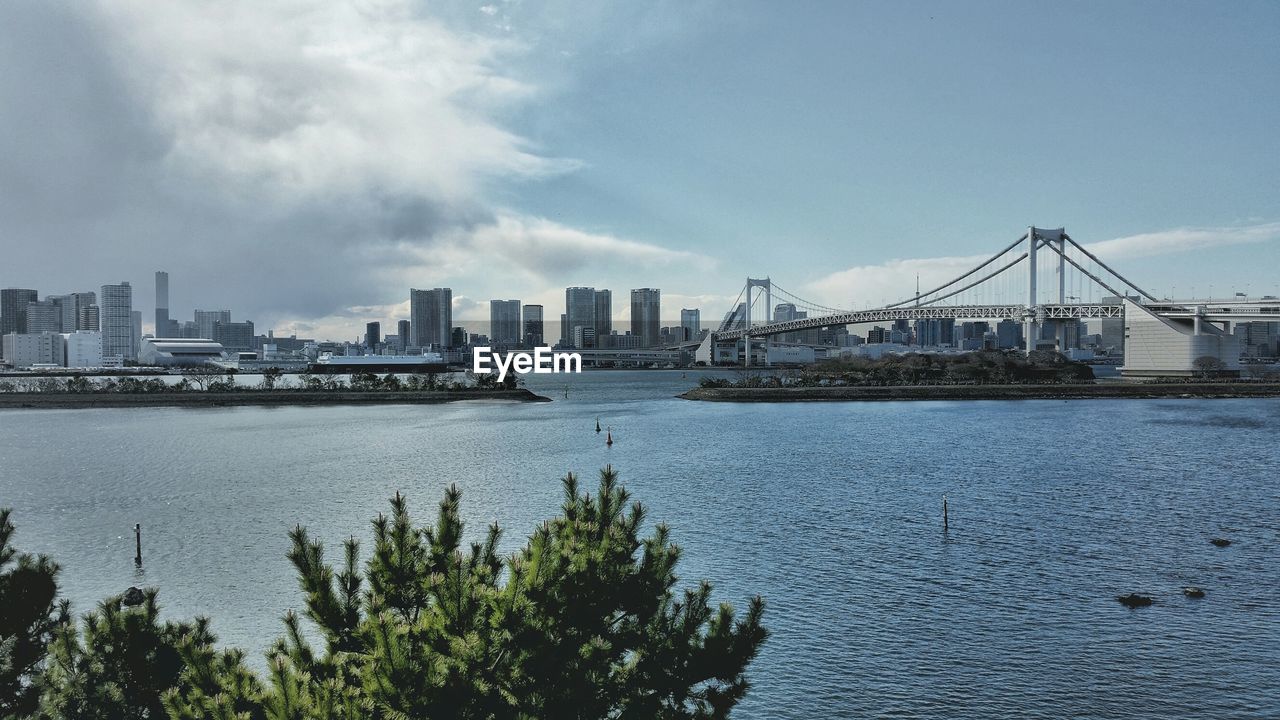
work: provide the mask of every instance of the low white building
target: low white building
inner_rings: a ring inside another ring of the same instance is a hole
[[[64,359],[65,367],[72,368],[96,368],[103,367],[101,333],[94,331],[78,331],[73,333],[65,333],[61,334],[64,351]]]
[[[1206,321],[1196,320],[1171,319],[1154,314],[1138,303],[1125,299],[1124,304],[1124,364],[1121,369],[1122,375],[1142,377],[1173,376],[1191,377],[1201,373],[1196,361],[1207,356],[1217,360],[1222,370],[1231,373],[1238,373],[1240,368],[1240,345],[1237,337]]]
[[[138,357],[139,364],[147,366],[188,366],[208,364],[224,360],[224,348],[220,343],[201,338],[145,338],[142,342]]]
[[[60,334],[47,332],[38,334],[26,333],[11,333],[4,335],[2,342],[4,362],[14,368],[29,368],[35,365],[45,365],[62,366],[64,361],[62,339]]]

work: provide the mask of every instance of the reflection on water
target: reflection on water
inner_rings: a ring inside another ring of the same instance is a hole
[[[288,527],[306,524],[335,550],[348,534],[370,538],[370,521],[396,490],[405,491],[424,522],[450,482],[464,489],[464,513],[476,534],[495,519],[506,529],[505,551],[558,508],[561,475],[615,464],[632,492],[685,548],[681,577],[713,580],[719,599],[739,603],[757,591],[766,597],[771,638],[752,670],[753,689],[737,718],[1082,716],[1280,716],[1280,493],[1274,400],[1119,400],[740,405],[686,402],[672,396],[696,383],[696,373],[650,371],[530,377],[530,386],[556,401],[542,404],[470,403],[440,406],[0,411],[0,504],[15,505],[21,547],[51,553],[63,564],[65,589],[79,611],[136,583],[157,585],[169,616],[210,615],[222,641],[248,648],[255,660],[280,632],[279,616],[302,601],[285,557]],[[1153,596],[1154,606],[1128,611],[1113,599],[1132,591]],[[133,523],[142,522],[144,568],[133,568]],[[596,417],[613,430],[613,448],[593,431]],[[1205,587],[1205,599],[1186,599],[1182,586]],[[949,501],[949,533],[941,527],[941,495]],[[1208,543],[1215,536],[1233,540],[1226,549]]]

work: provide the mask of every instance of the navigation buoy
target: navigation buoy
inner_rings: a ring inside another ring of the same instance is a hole
[[[611,433],[611,427],[607,433],[606,446],[611,447],[614,441],[613,441]]]
[[[601,428],[598,417],[596,420],[595,432],[597,433],[601,432]]]

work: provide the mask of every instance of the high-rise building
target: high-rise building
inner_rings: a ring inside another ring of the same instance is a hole
[[[631,290],[631,335],[640,337],[640,347],[645,348],[652,347],[660,343],[660,290],[652,288],[643,288]]]
[[[30,334],[50,333],[57,333],[61,331],[61,314],[60,309],[50,298],[43,301],[28,302],[26,309],[26,332]]]
[[[997,341],[997,345],[999,349],[1010,349],[1018,347],[1021,343],[1022,339],[1022,328],[1021,324],[1013,320],[1005,319],[998,322],[995,329]]]
[[[156,271],[155,276],[155,293],[156,299],[154,336],[160,338],[168,338],[180,336],[180,328],[177,321],[171,319],[169,309],[169,277],[167,271]]]
[[[120,357],[126,360],[133,360],[136,356],[136,351],[133,345],[132,289],[127,281],[119,284],[101,286],[99,294],[99,327],[102,337],[102,352],[104,357]]]
[[[543,315],[544,309],[542,305],[535,304],[523,306],[523,342],[530,347],[536,347],[544,345],[545,339],[545,329]]]
[[[701,336],[700,309],[681,309],[681,326],[684,330],[684,341],[697,341]]]
[[[886,342],[886,331],[884,327],[880,326],[873,326],[871,330],[868,331],[866,341],[869,344],[878,344]]]
[[[95,303],[92,302],[80,308],[78,312],[76,325],[77,331],[91,331],[96,332],[100,330],[100,322],[101,308]]]
[[[612,294],[610,289],[595,290],[595,307],[594,311],[595,317],[595,337],[599,339],[607,337],[613,332],[612,321]]]
[[[131,341],[135,360],[136,359],[138,350],[141,346],[143,335],[143,323],[142,313],[139,309],[130,311]]]
[[[194,317],[197,333],[197,337],[201,339],[214,340],[215,327],[217,323],[231,323],[231,312],[228,310],[200,310],[198,309],[194,311]]]
[[[411,329],[412,346],[425,348],[429,346],[438,349],[452,347],[452,288],[436,288],[429,290],[422,290],[410,288]]]
[[[566,305],[565,322],[562,334],[562,343],[567,346],[582,347],[576,344],[583,337],[580,331],[587,328],[592,330],[590,337],[595,337],[597,301],[597,294],[594,288],[588,287],[568,287],[566,291]]]
[[[406,348],[411,344],[411,324],[409,320],[399,320],[397,323],[398,348],[401,353],[405,352]]]
[[[10,333],[26,333],[26,313],[28,303],[38,301],[38,295],[36,291],[31,289],[7,288],[0,290],[0,337]]]
[[[518,345],[521,340],[521,306],[519,300],[490,300],[490,342],[497,347],[510,347]]]
[[[79,326],[79,320],[82,310],[96,302],[96,295],[93,291],[46,297],[53,302],[59,313],[59,324],[63,333],[72,333],[78,330],[97,330],[97,328],[84,328]]]
[[[373,351],[381,341],[381,337],[380,322],[374,321],[366,324],[364,343],[366,350]]]

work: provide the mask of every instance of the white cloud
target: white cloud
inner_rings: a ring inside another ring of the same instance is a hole
[[[1157,256],[1227,246],[1259,243],[1280,240],[1280,221],[1244,226],[1208,228],[1180,228],[1122,237],[1085,245],[1088,249],[1104,261]]]

